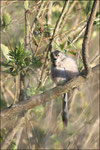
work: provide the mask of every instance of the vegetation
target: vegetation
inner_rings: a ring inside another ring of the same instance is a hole
[[[66,54],[70,55],[76,59],[79,70],[81,73],[84,69],[88,72],[89,68],[92,68],[98,65],[99,49],[100,10],[93,10],[94,2],[98,0],[91,0],[83,1],[85,0],[65,1],[43,1],[41,0],[37,1],[1,1],[1,8],[2,12],[0,21],[1,25],[1,68],[1,96],[0,100],[1,106],[1,115],[2,121],[0,138],[2,149],[9,149],[13,150],[18,149],[58,149],[99,149],[99,84],[99,75],[98,70],[94,71],[96,73],[91,73],[82,86],[78,81],[78,88],[72,89],[74,86],[66,90],[70,90],[70,98],[69,121],[67,127],[63,126],[61,117],[62,107],[62,93],[64,93],[63,87],[59,88],[53,90],[53,84],[50,75],[50,69],[51,65],[50,56],[51,51],[58,49]],[[95,11],[96,11],[96,16],[91,19],[89,15]],[[49,101],[43,98],[47,93]],[[83,43],[89,42],[88,46]],[[88,28],[89,24],[93,29]],[[86,56],[88,52],[89,58]],[[54,90],[58,94],[54,94]],[[88,35],[91,33],[90,38]],[[90,24],[88,23],[90,18]],[[68,87],[65,84],[64,87]]]

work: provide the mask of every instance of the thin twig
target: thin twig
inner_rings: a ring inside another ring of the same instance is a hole
[[[90,141],[94,135],[94,134],[98,128],[98,132],[99,130],[99,117],[94,123],[91,128],[91,129],[88,130],[90,131],[88,135],[87,140],[85,140],[84,144],[84,148],[88,148],[87,147],[90,142]],[[98,138],[99,138],[99,132],[98,134]],[[97,135],[96,134],[96,136],[97,136]],[[100,139],[98,139],[98,140],[99,140]]]
[[[68,8],[69,2],[70,1],[66,0],[61,13],[59,19],[58,19],[56,24],[55,27],[52,38],[54,38],[54,37],[58,31],[62,22],[62,20]]]
[[[20,118],[16,125],[12,130],[13,131],[8,132],[8,133],[1,146],[2,149],[7,149],[11,142],[12,142],[13,138],[23,123],[24,119],[24,117],[22,118]]]
[[[43,0],[41,6],[39,10],[33,23],[31,27],[31,28],[32,34],[35,28],[36,21],[40,16],[42,12],[44,6],[46,2],[44,1]]]
[[[44,9],[41,17],[39,21],[39,18],[38,20],[41,26],[41,31],[42,29],[41,33],[42,31],[40,38],[40,39],[37,46],[35,53],[35,55],[34,55],[36,58],[36,55],[39,49],[39,47],[41,44],[43,37],[43,29],[44,31],[43,26],[43,18],[46,10],[46,6],[49,4],[47,3]]]
[[[44,64],[42,66],[41,76],[40,77],[40,81],[37,87],[38,89],[40,87],[42,83],[42,79],[43,77],[44,71],[48,57],[49,50],[48,52],[49,43],[45,49],[46,52],[45,57]]]
[[[60,36],[60,38],[61,38],[67,35],[67,36],[71,36],[77,33],[77,32],[81,32],[79,31],[83,29],[82,28],[86,25],[86,20],[82,20],[76,27],[69,29],[69,30],[62,33],[57,34],[53,37],[56,38]],[[47,37],[43,39],[43,41],[42,42],[48,39],[48,40],[52,39],[52,36],[48,37],[47,39]],[[80,24],[85,23],[82,25]]]
[[[31,142],[28,135],[28,129],[27,124],[28,126],[28,120],[25,114],[25,120],[24,118],[25,124],[26,136],[27,137],[28,145],[29,149],[32,149]]]
[[[35,43],[38,48],[38,43],[33,33],[36,25],[36,23],[38,20],[43,10],[43,8],[46,2],[44,1],[42,1],[42,3],[36,16],[33,22],[31,27],[30,28],[30,32],[29,36],[30,42],[29,40],[30,47],[33,53],[32,42],[34,39],[35,41]],[[33,38],[33,40],[30,39]]]
[[[72,42],[73,45],[80,37],[84,32],[86,28],[86,24],[76,37]]]
[[[53,1],[52,1],[48,4],[48,8],[46,18],[46,23],[47,25],[51,25],[52,21],[51,18],[52,20],[51,16],[52,18],[52,13]],[[50,35],[51,35],[51,34],[50,33]]]
[[[19,131],[17,133],[15,138],[14,139],[16,142],[16,149],[18,149],[18,146],[20,142],[23,130],[23,127],[20,127]]]
[[[12,98],[13,100],[14,98],[14,94],[10,91],[12,90],[9,90],[7,86],[4,85],[2,81],[1,80],[1,85],[4,89]]]
[[[76,15],[77,15],[76,18],[75,23],[74,21],[73,27],[77,25],[80,19],[81,13],[80,9],[81,11],[81,5],[79,1],[77,4],[77,9],[78,11]]]
[[[98,59],[99,59],[100,55],[100,54],[98,54],[90,61],[90,65],[91,64]]]
[[[3,2],[5,1],[1,2],[1,4],[3,3],[7,3],[5,5],[1,5],[2,10],[3,9],[7,8],[8,7],[14,3],[16,3],[16,1],[9,1],[9,4],[7,1]]]
[[[60,26],[60,31],[64,26],[65,24],[69,14],[70,14],[73,8],[77,2],[76,0],[75,1],[74,0],[72,4],[67,12],[68,13],[64,15],[66,16],[64,16],[62,24]]]
[[[3,85],[4,83],[5,82],[10,78],[8,77],[11,77],[10,73],[9,75],[8,73],[7,78],[6,76],[3,80]]]
[[[29,27],[28,18],[28,12],[29,11],[25,10],[25,51],[27,49],[28,43],[28,25]]]
[[[7,107],[9,107],[8,97],[7,97],[4,87],[2,85],[1,89],[1,93],[4,98],[4,100],[6,103]]]

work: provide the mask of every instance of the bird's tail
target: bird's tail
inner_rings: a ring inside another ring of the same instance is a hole
[[[64,125],[68,126],[67,125],[68,121],[68,94],[66,92],[63,97],[63,104],[62,108],[63,106],[62,111],[62,118]]]

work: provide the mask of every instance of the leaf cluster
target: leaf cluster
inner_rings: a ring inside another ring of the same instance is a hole
[[[40,66],[42,65],[40,60],[39,59],[34,57],[35,56],[32,56],[29,50],[25,50],[24,46],[20,41],[18,45],[18,46],[15,47],[14,50],[9,50],[9,55],[8,53],[9,57],[8,62],[2,62],[1,65],[6,67],[7,68],[9,69],[4,72],[9,73],[13,76],[19,75],[17,74],[21,72],[22,72],[24,76],[25,74],[26,76],[26,74],[30,67],[31,70],[31,67],[36,68],[42,67]]]
[[[9,67],[9,71],[8,71],[11,75],[15,76],[20,72],[22,71],[24,74],[26,72],[27,68],[28,67],[30,63],[30,59],[31,59],[27,54],[27,53],[24,49],[24,47],[22,43],[20,41],[18,45],[18,46],[15,47],[14,50],[10,50],[9,54],[9,58],[10,58],[8,62],[9,63],[2,63],[5,67]]]
[[[5,12],[2,17],[2,21],[0,18],[0,22],[1,30],[3,30],[7,29],[9,25],[11,22],[11,18],[10,14]]]

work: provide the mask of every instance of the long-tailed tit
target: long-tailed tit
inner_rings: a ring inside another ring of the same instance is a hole
[[[66,82],[70,80],[79,74],[78,68],[76,63],[74,59],[70,56],[66,55],[60,51],[58,50],[54,51],[51,54],[51,60],[52,64],[51,69],[51,75],[53,82],[57,85],[61,84],[61,83],[66,81]],[[63,97],[63,105],[62,110],[63,108],[62,113],[62,119],[65,125],[67,125],[68,119],[68,95],[66,92]]]

